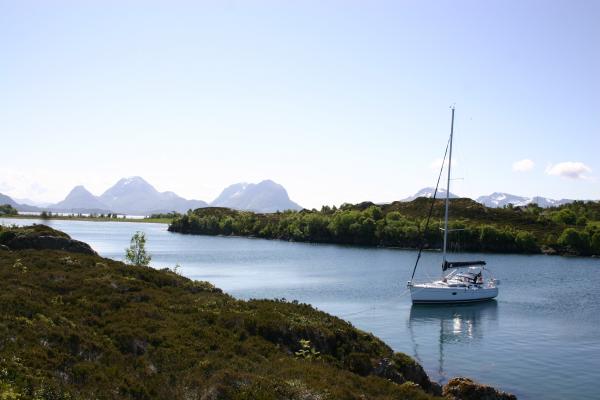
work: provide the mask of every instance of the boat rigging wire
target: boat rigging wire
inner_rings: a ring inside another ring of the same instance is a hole
[[[434,193],[432,197],[431,205],[429,211],[423,233],[422,238],[417,257],[412,273],[410,282],[414,279],[415,272],[423,250],[425,245],[425,237],[428,228],[435,203],[436,198],[442,174],[444,168],[444,164],[447,157],[448,151],[450,144],[451,138],[449,138],[447,144],[442,162],[442,166],[439,173]]]

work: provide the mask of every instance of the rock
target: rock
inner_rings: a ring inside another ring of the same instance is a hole
[[[10,251],[10,248],[8,246],[0,244],[0,250],[6,251]]]
[[[31,249],[42,250],[46,249],[51,250],[59,250],[77,253],[93,255],[98,255],[87,243],[68,238],[51,236],[22,236],[14,238],[5,244],[9,248],[14,250]]]
[[[450,380],[443,388],[443,396],[453,400],[517,400],[516,396],[508,393],[502,392],[490,386],[479,384],[468,378],[462,377],[458,377]]]
[[[552,247],[546,246],[542,246],[541,251],[543,254],[548,255],[558,255],[558,251]]]
[[[393,361],[388,358],[382,358],[377,364],[373,371],[373,374],[380,377],[391,380],[394,383],[401,384],[407,381],[396,369],[393,365]]]
[[[68,235],[44,225],[31,225],[33,226],[17,227],[0,229],[0,245],[11,250],[36,249],[37,250],[59,250],[82,254],[97,255],[97,253],[86,243],[73,239]]]
[[[436,395],[441,395],[441,387],[436,383],[431,381],[422,366],[413,359],[407,355],[402,353],[395,353],[393,357],[394,365],[395,369],[402,374],[402,375],[406,380],[411,381],[417,384],[427,392]]]
[[[140,339],[133,339],[131,343],[131,352],[134,354],[139,356],[144,354],[145,353],[148,346],[148,345],[147,341]]]

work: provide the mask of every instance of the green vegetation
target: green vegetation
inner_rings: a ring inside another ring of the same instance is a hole
[[[150,219],[165,219],[170,221],[180,216],[181,214],[177,212],[173,211],[172,212],[166,213],[157,213],[151,214]]]
[[[15,208],[8,204],[4,204],[6,205],[0,205],[0,216],[13,216],[18,214],[18,212]]]
[[[431,203],[430,199],[420,198],[410,202],[395,202],[381,207],[372,203],[344,204],[339,209],[325,206],[319,211],[315,210],[290,211],[271,214],[259,214],[220,208],[202,208],[177,216],[169,227],[169,231],[192,234],[248,236],[296,241],[410,248],[417,248],[424,238],[426,248],[436,249],[442,246],[441,228],[444,208],[443,200],[437,200],[434,206],[433,220],[440,220],[439,224],[434,223],[424,232],[425,219]],[[576,202],[558,207],[543,209],[534,204],[524,207],[489,208],[469,199],[453,199],[451,203],[451,244],[452,250],[512,253],[538,253],[584,255],[600,255],[600,202]]]
[[[150,263],[151,257],[146,251],[145,247],[146,239],[144,233],[138,231],[132,236],[129,248],[125,249],[125,258],[128,263],[132,265],[143,267],[147,267]]]
[[[356,399],[432,399],[441,392],[439,387],[431,382],[419,364],[404,354],[396,353],[373,335],[360,331],[345,321],[296,302],[260,300],[242,301],[230,297],[208,283],[189,280],[169,270],[131,266],[95,255],[53,250],[13,249],[0,245],[0,399]],[[67,235],[43,226],[0,228],[0,236],[23,237],[56,235],[60,240],[71,240]]]

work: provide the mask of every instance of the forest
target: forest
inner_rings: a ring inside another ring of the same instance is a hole
[[[406,248],[415,249],[422,245],[426,249],[438,249],[442,247],[444,201],[419,198],[409,202],[398,202],[382,205],[365,202],[357,204],[344,204],[339,207],[324,206],[319,210],[286,211],[269,214],[264,214],[220,208],[201,208],[175,216],[169,227],[169,231],[190,234],[213,235],[230,235],[305,242]],[[449,245],[451,251],[465,251],[511,253],[538,253],[589,256],[600,255],[600,202],[579,201],[553,208],[542,208],[535,204],[519,207],[510,205],[503,208],[489,208],[470,199],[463,198],[450,200]],[[425,223],[431,207],[433,211],[429,226]]]

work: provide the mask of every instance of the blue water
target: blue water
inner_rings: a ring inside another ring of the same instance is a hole
[[[454,306],[412,306],[405,287],[415,260],[415,251],[304,244],[256,239],[191,236],[167,232],[165,224],[65,221],[52,220],[45,223],[88,243],[103,256],[121,260],[134,231],[145,231],[148,239],[147,248],[153,257],[152,265],[156,267],[172,267],[179,263],[183,275],[194,279],[207,280],[238,298],[284,298],[309,303],[320,309],[348,320],[360,329],[374,333],[396,350],[416,357],[434,380],[444,384],[451,377],[464,375],[514,393],[521,399],[598,399],[596,383],[600,377],[600,259],[512,255],[468,254],[465,258],[485,259],[497,278],[501,279],[500,294],[496,301],[474,305]],[[440,254],[425,253],[416,277],[439,276]],[[42,221],[0,219],[1,224],[27,224]]]

